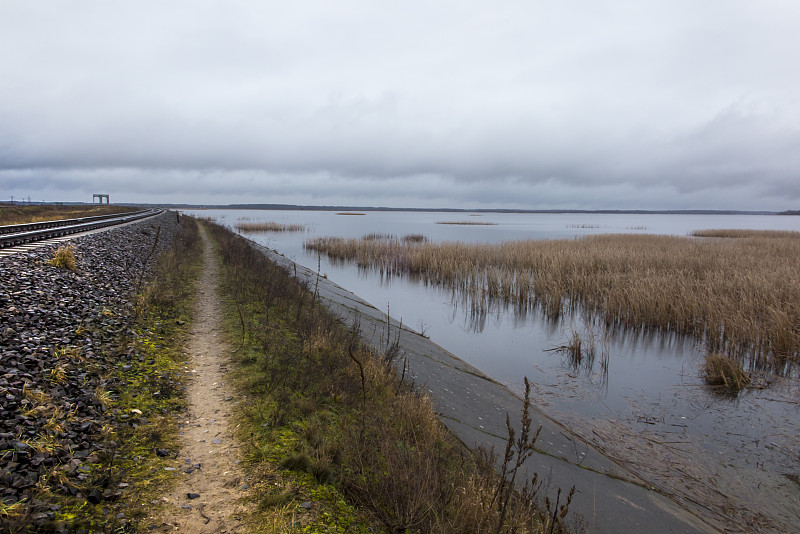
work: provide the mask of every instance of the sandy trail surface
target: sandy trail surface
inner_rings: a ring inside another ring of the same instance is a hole
[[[233,435],[234,427],[232,420],[233,389],[226,379],[226,366],[231,350],[223,338],[221,303],[218,290],[219,268],[210,239],[205,231],[201,229],[204,246],[204,263],[202,276],[198,283],[198,296],[193,324],[187,349],[189,355],[187,370],[190,376],[187,399],[190,407],[181,424],[183,444],[177,456],[180,463],[176,474],[182,478],[164,498],[167,504],[162,517],[154,522],[161,525],[155,532],[220,533],[243,533],[248,531],[243,521],[246,514],[246,504],[243,500],[249,490],[247,478],[238,465],[239,447]]]

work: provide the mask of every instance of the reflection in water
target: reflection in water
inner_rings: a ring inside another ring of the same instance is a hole
[[[320,271],[384,311],[389,303],[393,315],[408,325],[424,324],[429,338],[520,394],[524,375],[534,382],[538,407],[668,493],[720,512],[766,525],[762,530],[789,530],[800,521],[800,494],[796,480],[800,480],[800,383],[797,366],[787,363],[764,389],[746,389],[735,398],[719,398],[698,378],[702,351],[696,339],[652,330],[627,328],[590,317],[575,307],[563,306],[555,318],[545,318],[538,308],[496,303],[476,313],[469,299],[450,290],[432,286],[413,276],[401,278],[322,258]],[[579,227],[563,233],[566,224],[585,224],[600,233],[628,226],[646,226],[649,232],[683,235],[697,228],[734,228],[790,224],[789,218],[670,217],[666,216],[637,217],[585,216],[499,216],[493,220],[508,223],[489,227],[462,227],[435,225],[435,214],[369,214],[364,217],[338,217],[308,212],[292,213],[250,212],[248,216],[309,225],[309,235],[262,236],[263,242],[316,272],[319,258],[302,250],[302,239],[318,234],[359,237],[365,234],[365,221],[369,221],[369,232],[398,234],[398,228],[427,236],[431,240],[495,241],[500,239],[569,237],[596,231]],[[587,345],[594,339],[594,356],[575,360],[552,348],[568,345],[576,332]],[[764,373],[754,365],[748,369]]]

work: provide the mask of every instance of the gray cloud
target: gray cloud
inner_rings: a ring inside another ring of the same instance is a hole
[[[800,44],[800,13],[791,2],[710,1],[700,2],[569,1],[557,3],[512,1],[489,7],[481,2],[296,2],[163,2],[112,3],[86,0],[68,5],[53,1],[0,4],[0,190],[73,201],[99,189],[113,191],[119,201],[230,202],[354,203],[392,205],[504,207],[788,209],[797,207],[800,134],[799,74],[794,63]]]

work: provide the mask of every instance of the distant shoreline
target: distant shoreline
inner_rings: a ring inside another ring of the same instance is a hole
[[[183,204],[169,203],[165,204],[147,203],[114,203],[119,206],[159,207],[171,209],[215,209],[248,210],[360,212],[418,212],[441,213],[482,213],[557,214],[615,214],[710,215],[800,215],[800,210],[771,211],[765,210],[694,210],[688,209],[678,210],[600,209],[596,210],[578,209],[537,209],[467,208],[422,208],[404,207],[400,208],[376,206],[342,206],[320,205],[264,204]],[[24,205],[54,204],[67,205],[91,204],[79,202],[31,202]],[[0,202],[0,206],[17,205],[6,202]]]
[[[162,207],[177,209],[216,209],[249,210],[300,211],[329,211],[340,212],[347,211],[370,212],[419,212],[462,213],[500,213],[541,214],[662,214],[689,215],[800,215],[800,211],[794,212],[783,212],[758,210],[594,210],[566,209],[538,210],[486,208],[465,209],[453,208],[403,208],[356,206],[297,205],[275,204],[239,204],[219,205],[187,204],[167,204]]]

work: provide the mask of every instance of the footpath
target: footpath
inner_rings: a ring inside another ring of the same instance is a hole
[[[237,460],[239,447],[233,433],[232,414],[233,388],[225,382],[226,363],[231,351],[223,339],[221,300],[218,291],[219,266],[208,234],[200,227],[204,250],[202,277],[198,282],[198,298],[188,346],[190,379],[187,396],[189,406],[186,418],[181,425],[183,446],[177,457],[183,460],[180,482],[164,497],[167,506],[156,532],[189,532],[201,534],[249,533],[242,520],[245,515],[243,498],[249,490],[246,477],[240,468]]]
[[[507,436],[506,413],[517,427],[520,423],[523,402],[507,388],[421,335],[409,329],[357,296],[318,274],[261,245],[251,243],[263,254],[292,273],[312,291],[316,291],[322,304],[346,324],[351,325],[358,319],[363,340],[380,352],[399,335],[400,352],[395,362],[401,367],[407,365],[405,377],[431,396],[436,410],[442,422],[470,448],[482,446],[502,454]],[[675,501],[660,493],[646,482],[627,470],[533,407],[531,414],[534,427],[542,426],[536,453],[525,462],[526,476],[517,480],[530,479],[535,472],[543,481],[548,495],[553,503],[559,487],[564,494],[573,486],[577,487],[569,511],[580,515],[589,532],[604,533],[633,532],[668,533],[713,533],[723,531],[695,515],[693,503]]]

